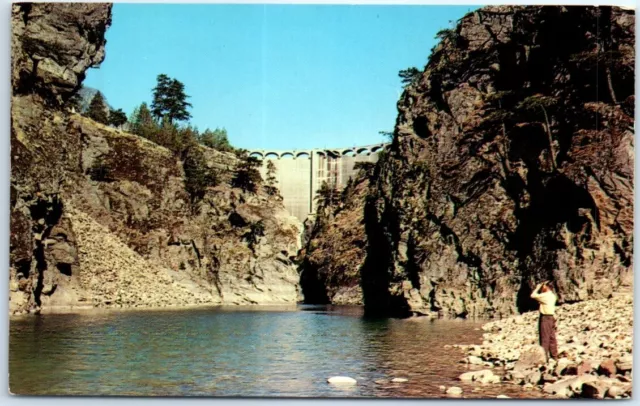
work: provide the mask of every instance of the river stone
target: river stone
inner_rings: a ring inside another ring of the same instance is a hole
[[[496,383],[496,377],[499,383],[499,377],[495,376],[491,370],[485,369],[486,370],[473,371],[467,372],[460,375],[459,378],[461,381],[470,382],[472,381],[484,383]]]
[[[541,346],[533,346],[527,350],[521,352],[520,356],[514,367],[514,371],[521,371],[534,368],[547,363],[546,354],[544,350]]]
[[[526,383],[529,383],[533,385],[537,385],[540,381],[542,378],[542,374],[538,371],[534,371],[526,375],[525,380]]]
[[[446,390],[446,394],[451,395],[460,395],[464,392],[463,391],[460,387],[456,387],[455,386],[451,387]]]
[[[440,384],[439,389],[441,392],[445,392],[447,388],[443,385],[441,385]]]
[[[596,369],[591,361],[585,360],[578,365],[576,369],[576,375],[579,375],[586,374],[590,373]]]
[[[406,382],[409,380],[405,378],[394,378],[390,381],[396,383],[401,383]]]
[[[356,380],[350,377],[342,376],[333,376],[335,377],[330,377],[327,381],[332,384],[356,384],[357,382]]]
[[[502,394],[500,395],[499,395],[495,398],[500,399],[510,399],[510,397]]]
[[[605,376],[612,377],[616,375],[617,369],[613,360],[609,359],[608,360],[602,361],[598,369],[598,373]]]
[[[617,398],[624,395],[626,391],[622,386],[613,384],[607,391],[605,396],[609,398]],[[628,388],[630,391],[630,386]]]
[[[595,381],[589,382],[583,384],[581,388],[581,396],[586,398],[597,399],[603,399],[608,390],[610,385],[606,382],[602,381]]]
[[[632,367],[633,359],[631,355],[628,355],[621,357],[616,361],[615,365],[619,373],[624,373],[632,370]]]

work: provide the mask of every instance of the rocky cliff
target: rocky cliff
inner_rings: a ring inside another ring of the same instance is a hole
[[[358,270],[366,308],[369,313],[402,316],[417,314],[460,317],[473,316],[497,317],[531,309],[529,294],[535,279],[552,279],[563,303],[607,297],[617,290],[630,290],[632,278],[634,127],[634,11],[608,7],[529,7],[491,6],[466,15],[454,29],[440,31],[441,42],[433,49],[427,66],[405,90],[398,103],[398,115],[391,149],[379,162],[368,194],[360,208],[366,233],[366,253],[351,255],[364,260]],[[317,237],[316,247],[324,247],[325,260],[339,247],[354,246],[348,234],[331,232]]]
[[[518,7],[502,6],[484,8],[463,17],[455,29],[441,33],[443,40],[433,51],[426,69],[405,91],[398,104],[399,111],[391,152],[382,160],[376,194],[366,211],[376,233],[362,273],[366,307],[373,311],[436,313],[457,316],[500,316],[531,308],[528,298],[534,279],[552,279],[562,302],[608,297],[613,291],[632,288],[634,126],[634,11],[608,7]]]
[[[79,87],[87,68],[100,64],[104,57],[104,33],[110,24],[111,4],[13,4],[12,21],[12,56],[11,165],[10,312],[15,313],[85,307],[171,306],[197,304],[249,304],[294,303],[299,299],[298,273],[292,260],[300,247],[300,223],[286,212],[281,202],[260,190],[255,194],[231,187],[229,181],[238,162],[235,155],[202,148],[207,166],[216,170],[220,179],[218,186],[209,188],[199,204],[192,206],[185,188],[185,175],[181,160],[167,149],[139,137],[107,127],[67,111],[62,105]]]
[[[370,180],[373,175],[371,168],[368,174],[366,170],[361,170],[353,181],[349,182],[335,204],[320,206],[308,233],[308,240],[299,254],[301,272],[300,281],[305,302],[315,304],[359,305],[363,304],[362,291],[360,281],[360,269],[365,257],[367,245],[367,237],[365,228],[363,207],[370,188]]]

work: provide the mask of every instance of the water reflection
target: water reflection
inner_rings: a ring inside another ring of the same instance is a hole
[[[348,397],[441,397],[438,385],[460,385],[456,378],[466,367],[457,362],[462,356],[456,349],[444,350],[444,344],[480,342],[478,323],[418,320],[364,319],[359,307],[302,306],[296,312],[294,308],[217,308],[165,311],[104,312],[75,315],[47,315],[10,321],[10,388],[13,393],[26,394],[253,396]],[[465,396],[494,396],[500,393],[518,395],[522,390],[498,385],[479,392],[465,388]],[[358,380],[358,386],[338,387],[327,384],[325,379],[336,375],[352,376]],[[408,382],[399,384],[389,382],[394,377],[409,378]]]

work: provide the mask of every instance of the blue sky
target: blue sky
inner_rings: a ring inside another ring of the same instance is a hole
[[[384,140],[379,131],[393,130],[397,113],[396,104],[402,88],[397,72],[411,66],[424,67],[438,30],[449,27],[475,6],[220,5],[210,4],[129,4],[115,3],[112,24],[107,33],[106,58],[99,68],[89,70],[84,85],[102,90],[111,106],[130,112],[143,101],[150,103],[157,74],[163,73],[182,81],[193,105],[191,122],[200,129],[226,127],[233,146],[250,149],[297,149],[352,146],[376,143]]]

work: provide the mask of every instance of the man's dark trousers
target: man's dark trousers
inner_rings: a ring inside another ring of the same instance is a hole
[[[556,336],[556,321],[553,315],[546,315],[540,314],[539,323],[539,336],[540,344],[543,348],[548,358],[550,357],[554,359],[558,359],[558,354]]]

